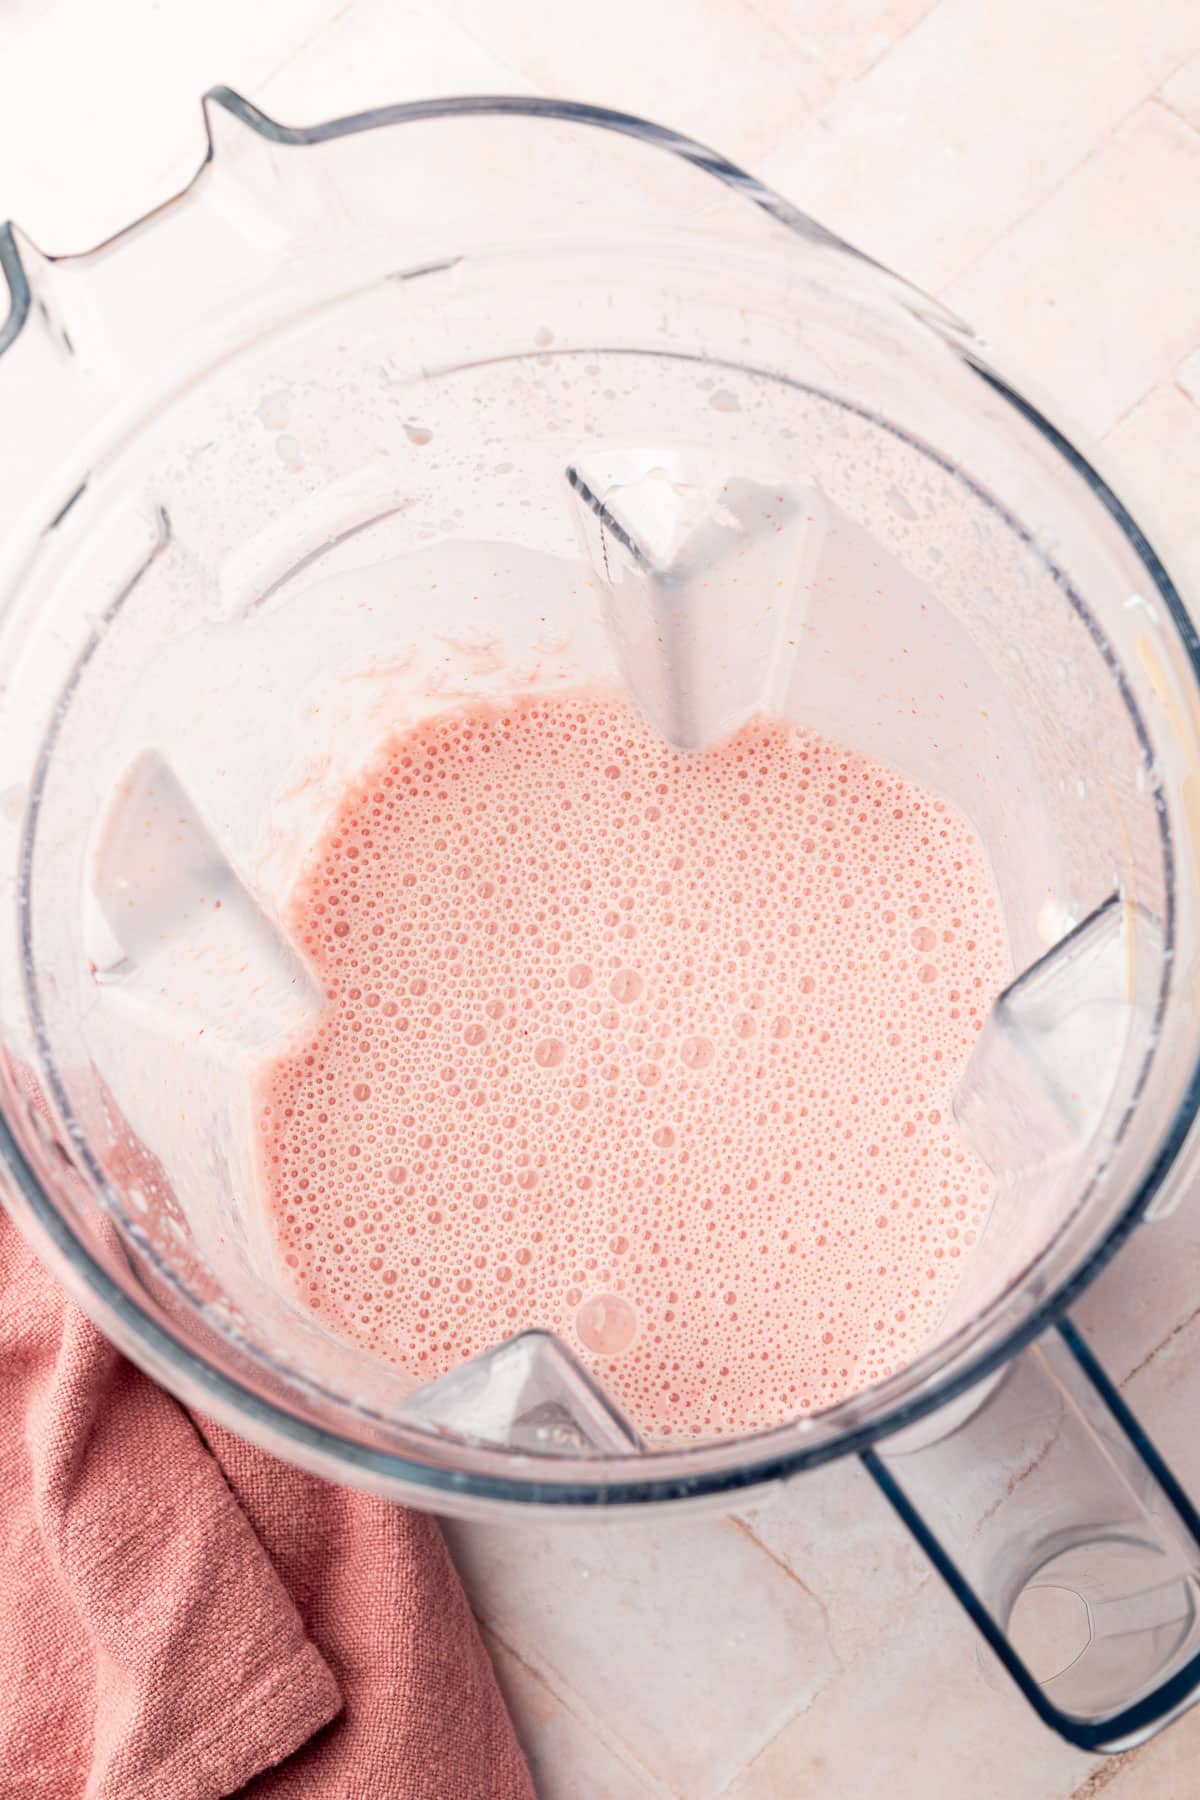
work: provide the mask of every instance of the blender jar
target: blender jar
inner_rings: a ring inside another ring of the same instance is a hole
[[[1196,896],[1200,837],[1200,694],[1195,631],[1157,554],[1093,465],[997,371],[963,324],[710,151],[640,120],[565,103],[482,98],[403,106],[294,130],[220,89],[206,99],[211,152],[186,191],[89,254],[49,259],[9,227],[0,236],[11,309],[0,336],[7,527],[0,549],[0,1010],[5,1204],[64,1284],[128,1354],[187,1402],[319,1473],[450,1512],[732,1503],[837,1455],[857,1452],[1046,1721],[1084,1748],[1124,1747],[1189,1703],[1200,1676],[1200,1519],[1065,1313],[1135,1224],[1180,1196],[1200,1086]],[[892,764],[946,798],[976,827],[995,875],[1014,971],[948,1104],[993,1177],[992,1211],[945,1318],[916,1361],[837,1406],[770,1431],[682,1445],[646,1443],[557,1337],[531,1330],[426,1386],[327,1329],[291,1295],[257,1205],[248,1098],[262,1061],[320,1012],[318,984],[280,923],[284,899],[334,800],[398,718],[583,680],[618,683],[667,742],[693,750],[764,706]],[[1066,1671],[1038,1681],[1006,1634],[1022,1598],[1049,1584],[1081,1596],[1089,1641]]]

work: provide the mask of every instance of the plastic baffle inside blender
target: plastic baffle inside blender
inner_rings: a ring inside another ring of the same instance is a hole
[[[1092,1143],[1105,1120],[1118,1120],[1151,1032],[1162,952],[1162,927],[1144,909],[1114,893],[1004,989],[990,1011],[954,1097],[955,1116],[977,1153],[997,1177],[1010,1181],[1067,1166]]]
[[[824,511],[819,495],[788,480],[740,475],[720,455],[697,448],[590,450],[567,468],[580,534],[606,601],[608,623],[621,673],[645,718],[666,742],[679,749],[696,750],[738,726],[754,709],[778,701],[803,628],[806,587],[819,552]],[[736,639],[728,631],[731,616],[740,622]]]
[[[175,1027],[191,1026],[248,1051],[265,1047],[317,1019],[323,1001],[311,969],[238,874],[174,772],[158,752],[146,751],[134,760],[113,795],[99,835],[90,890],[98,913],[99,937],[92,958],[92,975],[100,983],[117,988],[123,1000]]]
[[[574,1456],[593,1454],[629,1455],[643,1448],[638,1435],[554,1333],[529,1329],[463,1364],[419,1390],[403,1407],[403,1416],[433,1429],[518,1450]]]

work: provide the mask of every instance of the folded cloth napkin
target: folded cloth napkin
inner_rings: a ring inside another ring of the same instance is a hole
[[[434,1520],[300,1473],[185,1410],[120,1355],[59,1290],[0,1212],[0,1795],[12,1800],[204,1800],[236,1794],[266,1800],[531,1800],[534,1792],[467,1603]]]

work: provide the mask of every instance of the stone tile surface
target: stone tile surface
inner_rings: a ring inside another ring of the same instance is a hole
[[[1182,118],[1196,129],[1200,131],[1200,55],[1194,55],[1179,67],[1164,84],[1161,90],[1162,99]]]
[[[799,125],[760,166],[767,178],[830,227],[920,285],[939,290],[1005,241],[1005,234],[1051,193],[1181,61],[1193,44],[1195,16],[1192,0],[1159,0],[1139,16],[1145,30],[1117,32],[1118,10],[1080,0],[1014,0],[1001,8],[986,0],[943,0],[861,77],[842,88],[814,120]]]
[[[483,41],[504,46],[504,52],[526,76],[556,96],[637,112],[711,145],[735,160],[760,159],[783,132],[814,113],[834,91],[835,75],[818,54],[785,37],[772,20],[749,6],[724,0],[608,0],[602,11],[584,14],[578,5],[520,6],[509,9],[500,32],[493,0],[456,0],[449,13]]]
[[[550,1687],[523,1659],[489,1631],[484,1636],[496,1670],[499,1683],[516,1725],[540,1800],[660,1800],[672,1791],[635,1762],[623,1746],[615,1745],[602,1722],[587,1718],[581,1702]]]
[[[851,1667],[873,1645],[900,1630],[922,1587],[933,1575],[929,1564],[855,1459],[850,1457],[795,1480],[767,1504],[743,1515],[757,1539],[791,1570],[825,1610],[829,1639],[841,1668]]]
[[[1192,594],[1200,593],[1200,507],[1196,506],[1200,474],[1200,405],[1183,382],[1191,379],[1185,363],[1174,381],[1166,379],[1137,402],[1108,434],[1105,441],[1132,504],[1136,503],[1152,541],[1163,546],[1162,553],[1177,581],[1189,584]]]
[[[937,0],[751,0],[755,10],[774,25],[805,54],[819,58],[845,80],[865,72],[932,9]]]
[[[557,1691],[566,1686],[594,1716],[605,1719],[634,1758],[691,1800],[709,1800],[722,1792],[746,1761],[829,1681],[838,1668],[822,1607],[802,1583],[732,1521],[664,1518],[646,1523],[572,1524],[556,1529],[522,1524],[449,1526],[451,1546],[481,1619]]]
[[[729,1800],[929,1800],[934,1796],[968,1800],[1045,1800],[1046,1795],[1067,1796],[1090,1768],[1089,1759],[1048,1736],[985,1650],[962,1631],[962,1614],[936,1578],[903,1610],[901,1627],[882,1645],[862,1655],[804,1711],[798,1713],[731,1786]]]
[[[1200,135],[1157,99],[1140,106],[1098,149],[944,292],[951,305],[1078,422],[1096,435],[1105,433],[1174,368],[1200,337],[1200,287],[1196,238],[1184,223],[1200,205]]]

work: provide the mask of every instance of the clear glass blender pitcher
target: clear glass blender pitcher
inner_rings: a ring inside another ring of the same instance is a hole
[[[113,1339],[177,1394],[287,1458],[396,1498],[463,1513],[734,1503],[839,1454],[858,1453],[1043,1717],[1082,1747],[1123,1747],[1187,1704],[1200,1677],[1200,1519],[1064,1312],[1133,1226],[1180,1195],[1200,1086],[1197,1000],[1200,696],[1196,636],[1167,572],[1092,464],[996,371],[962,323],[711,152],[642,121],[562,103],[480,98],[397,107],[302,130],[281,127],[222,89],[206,101],[211,153],[187,191],[90,254],[54,259],[0,231],[11,310],[0,337],[5,523],[0,631],[0,986],[5,1204],[46,1261]],[[248,1091],[261,1060],[318,1012],[321,994],[280,924],[281,904],[330,803],[399,716],[581,679],[618,682],[670,743],[693,749],[764,705],[886,760],[943,795],[973,822],[992,860],[1015,972],[950,1103],[995,1180],[992,1215],[939,1331],[916,1362],[829,1411],[735,1440],[647,1444],[557,1338],[529,1331],[424,1388],[325,1328],[290,1296],[255,1202]],[[1007,1635],[1018,1606],[1049,1585],[1083,1597],[1089,1640],[1067,1669],[1039,1682]]]

